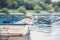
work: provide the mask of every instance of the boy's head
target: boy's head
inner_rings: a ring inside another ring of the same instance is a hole
[[[30,22],[32,21],[32,16],[26,16],[25,19]]]

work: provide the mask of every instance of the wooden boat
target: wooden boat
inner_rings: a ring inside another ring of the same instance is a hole
[[[27,34],[29,29],[28,30],[28,25],[22,24],[0,24],[0,35],[13,36],[19,36],[26,35]]]

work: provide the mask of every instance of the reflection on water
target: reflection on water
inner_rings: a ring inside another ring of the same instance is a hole
[[[51,33],[52,29],[51,25],[39,24],[41,25],[36,25],[34,29],[36,31],[40,32],[44,32]],[[36,26],[37,26],[37,27],[36,28]],[[49,26],[51,27],[48,27]]]
[[[60,31],[60,23],[59,25],[60,22],[60,21],[58,22],[56,22],[50,25],[44,24],[39,24],[34,26],[34,30],[40,32],[52,33],[54,31]]]
[[[37,24],[34,29],[36,30],[32,31],[31,30],[31,34],[30,37],[31,35],[31,40],[38,40],[36,39],[41,40],[60,40],[60,27],[58,23],[60,22],[56,22],[50,25],[52,27],[46,27],[45,23],[42,27],[42,25],[39,26],[38,24],[38,28],[37,26],[36,28]],[[44,25],[45,25],[45,26],[44,27]]]

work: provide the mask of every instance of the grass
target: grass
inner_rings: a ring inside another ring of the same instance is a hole
[[[16,10],[8,9],[9,13],[18,13],[18,10],[14,9]],[[26,10],[26,12],[27,14],[32,13],[34,13],[34,10]]]
[[[9,9],[9,13],[14,13],[19,12],[15,9],[16,10]]]

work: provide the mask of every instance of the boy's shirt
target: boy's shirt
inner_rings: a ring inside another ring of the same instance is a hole
[[[14,23],[15,24],[33,24],[33,22],[30,22],[25,19],[22,20]]]

